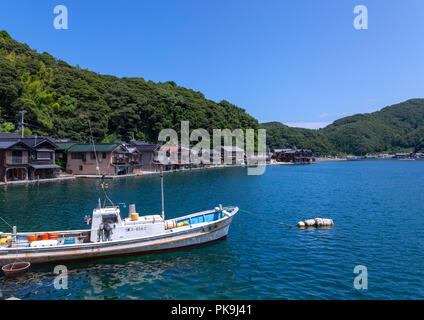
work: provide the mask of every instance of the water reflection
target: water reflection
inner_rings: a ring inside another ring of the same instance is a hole
[[[158,288],[157,282],[161,282],[162,292],[158,291],[154,294],[145,292],[147,300],[156,294],[158,299],[167,296],[166,287],[170,284],[183,282],[193,284],[197,281],[196,288],[207,287],[209,280],[217,281],[221,278],[228,278],[228,270],[223,270],[226,258],[231,256],[231,248],[227,246],[221,246],[221,257],[216,256],[216,250],[221,242],[204,246],[207,252],[198,248],[174,252],[142,256],[136,256],[117,259],[104,259],[88,263],[75,263],[66,265],[68,269],[68,289],[62,289],[58,290],[54,288],[53,281],[57,275],[53,273],[54,265],[49,266],[33,267],[26,273],[20,277],[15,279],[0,277],[0,284],[5,296],[17,296],[29,299],[76,299],[80,298],[87,299],[131,299],[135,297],[130,294],[128,288],[137,288],[138,292],[148,286]]]

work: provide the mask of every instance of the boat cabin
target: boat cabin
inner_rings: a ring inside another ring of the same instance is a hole
[[[106,207],[104,208],[97,208],[93,210],[90,237],[90,242],[99,242],[121,240],[163,234],[165,231],[165,223],[161,216],[157,215],[138,216],[138,213],[132,213],[128,218],[122,218],[121,216],[119,207]]]

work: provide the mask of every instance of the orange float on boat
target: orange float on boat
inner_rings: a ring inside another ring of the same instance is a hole
[[[56,233],[48,233],[48,239],[57,239],[58,238],[58,234]]]
[[[36,236],[28,236],[28,241],[31,242],[39,240],[38,239],[38,237]]]
[[[46,233],[47,234],[43,234],[39,235],[38,240],[48,240],[49,238],[48,234]]]

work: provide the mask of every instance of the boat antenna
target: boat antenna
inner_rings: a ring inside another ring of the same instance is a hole
[[[99,163],[95,146],[92,132],[91,123],[89,119],[88,120],[90,132],[90,140],[92,144],[96,162],[96,170],[99,176],[100,174]],[[101,182],[101,184],[100,184],[105,196],[105,200],[106,199],[113,205],[111,206],[115,206],[114,204],[108,196],[106,190],[104,182],[104,175],[102,175]],[[105,207],[105,202],[104,205]],[[106,200],[105,201],[106,203]]]
[[[106,200],[106,199],[110,202],[113,207],[115,206],[115,205],[109,197],[106,191],[107,185],[106,183],[106,186],[104,182],[105,176],[103,175],[101,179],[101,187],[103,191],[105,196],[104,206],[105,208]]]
[[[0,219],[6,224],[13,230],[13,227],[4,219],[0,216]]]
[[[165,222],[165,218],[164,203],[164,196],[163,179],[163,172],[162,167],[160,171],[161,185],[161,189],[162,205],[162,218]]]
[[[96,163],[96,170],[98,174],[99,175],[100,175],[99,164],[97,156],[97,154],[96,150],[92,133],[91,123],[90,120],[88,120],[90,132],[90,140],[92,144],[95,157]]]

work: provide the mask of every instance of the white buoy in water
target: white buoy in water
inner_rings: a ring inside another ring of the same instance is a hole
[[[310,219],[305,221],[304,222],[305,226],[308,227],[314,227],[316,223],[314,219]]]
[[[315,223],[317,227],[320,227],[324,225],[323,219],[321,218],[315,218]]]
[[[334,226],[334,223],[332,219],[324,218],[316,218],[314,219],[309,219],[303,222],[302,221],[298,222],[297,226],[300,228],[307,227],[329,227]]]
[[[324,218],[316,218],[315,220],[317,228],[318,227],[325,227],[334,225],[334,223],[332,219]]]

